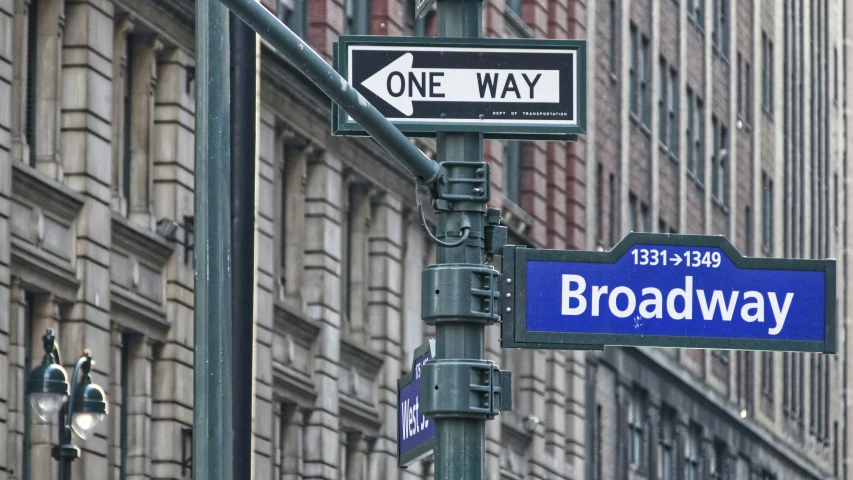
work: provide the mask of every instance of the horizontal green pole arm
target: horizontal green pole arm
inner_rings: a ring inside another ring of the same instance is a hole
[[[431,183],[438,177],[439,164],[430,159],[410,141],[368,101],[360,94],[321,57],[268,10],[255,0],[222,0],[222,3],[283,54],[315,84],[355,120],[383,147],[407,168],[424,179],[425,183]]]

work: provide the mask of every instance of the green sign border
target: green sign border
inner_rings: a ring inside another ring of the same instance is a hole
[[[413,354],[411,366],[411,370],[406,374],[399,378],[397,382],[397,403],[398,409],[400,404],[400,391],[414,380],[415,366],[416,360],[428,352],[430,353],[430,359],[435,358],[435,340],[431,339],[417,348]],[[416,447],[404,455],[400,453],[401,443],[399,437],[397,440],[398,468],[405,468],[428,455],[433,451],[434,447],[435,437]]]
[[[483,133],[486,139],[548,140],[571,142],[577,141],[579,135],[586,133],[587,104],[586,91],[587,80],[586,64],[587,60],[585,40],[521,39],[476,39],[433,37],[409,37],[354,35],[342,35],[333,45],[333,68],[347,80],[348,58],[344,53],[349,45],[402,46],[438,46],[476,48],[522,47],[541,49],[572,49],[578,52],[577,93],[576,97],[578,121],[577,125],[568,127],[543,124],[512,125],[510,121],[505,125],[483,124],[485,125],[418,122],[393,122],[394,125],[408,137],[434,137],[439,133],[457,133],[466,132]],[[368,136],[365,130],[356,122],[348,120],[346,112],[332,101],[332,134],[336,136]]]
[[[505,246],[503,254],[504,303],[501,335],[503,348],[598,349],[603,345],[717,349],[730,350],[802,351],[806,352],[837,353],[836,298],[836,263],[835,259],[819,260],[743,257],[724,236],[681,235],[642,233],[630,233],[609,252],[545,250],[531,249],[519,246]],[[547,332],[530,332],[526,330],[526,266],[528,260],[537,260],[559,262],[605,263],[613,264],[621,258],[636,244],[674,246],[719,247],[739,269],[793,270],[826,272],[826,324],[825,341],[779,340],[711,338],[707,337]]]

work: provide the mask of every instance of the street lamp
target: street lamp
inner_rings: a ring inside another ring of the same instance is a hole
[[[59,352],[52,330],[48,329],[43,338],[45,354],[41,364],[30,373],[26,390],[35,413],[44,421],[49,422],[59,413],[59,445],[53,448],[53,457],[60,462],[59,480],[70,480],[71,464],[79,455],[79,450],[72,442],[72,431],[85,440],[89,438],[108,412],[108,404],[103,389],[92,382],[89,373],[94,362],[88,350],[84,350],[84,354],[78,361],[73,372],[70,386],[73,392],[68,396],[69,387],[66,370],[61,366]],[[78,383],[78,377],[82,370],[82,377]]]

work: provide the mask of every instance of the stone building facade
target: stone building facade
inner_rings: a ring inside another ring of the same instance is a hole
[[[486,141],[485,153],[492,166],[493,205],[501,208],[513,242],[553,249],[607,249],[630,230],[724,234],[747,255],[838,258],[839,355],[606,348],[604,352],[501,350],[498,327],[488,329],[486,356],[515,372],[515,411],[486,424],[488,479],[822,479],[847,477],[847,350],[848,301],[853,295],[847,283],[847,152],[853,145],[848,131],[850,7],[842,0],[488,0],[482,9],[487,37],[588,38],[589,132],[575,144]],[[192,431],[194,87],[193,2],[189,0],[0,0],[0,479],[53,479],[58,467],[48,456],[58,428],[35,418],[24,395],[24,378],[41,357],[40,337],[48,327],[57,332],[66,368],[85,346],[95,354],[94,378],[110,395],[110,415],[73,464],[75,479],[188,479]],[[371,140],[330,136],[330,102],[276,52],[261,47],[257,239],[254,477],[259,479],[408,480],[432,478],[430,459],[402,471],[396,468],[396,379],[409,368],[413,350],[433,334],[419,319],[420,272],[435,256],[412,210],[413,179]],[[401,0],[262,0],[328,60],[337,34],[428,35],[435,32],[435,14],[416,22],[412,2]],[[416,140],[423,150],[434,155],[433,141]],[[177,222],[176,233],[160,227]]]

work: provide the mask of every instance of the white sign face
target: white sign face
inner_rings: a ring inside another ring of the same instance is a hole
[[[365,87],[406,116],[410,116],[414,114],[413,101],[454,102],[548,103],[560,103],[560,70],[482,69],[452,69],[412,68],[413,57],[412,53],[406,53],[362,83]]]
[[[585,64],[585,45],[584,41],[531,39],[479,39],[341,36],[336,51],[336,68],[367,102],[403,132],[415,136],[434,136],[439,132],[481,132],[488,138],[552,140],[572,141],[586,129]],[[333,131],[335,135],[364,133],[363,129],[343,110],[334,105]]]

